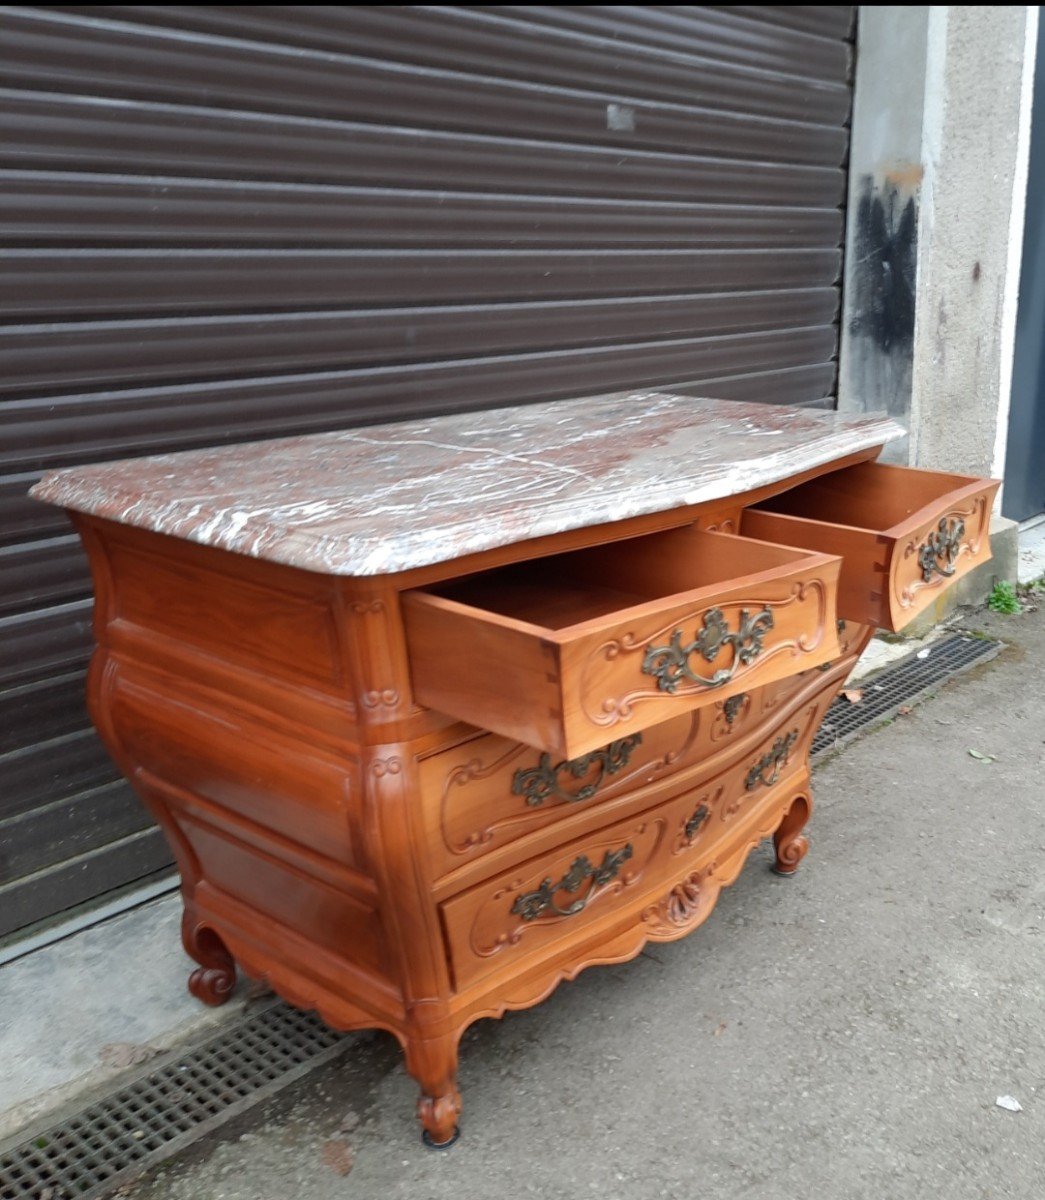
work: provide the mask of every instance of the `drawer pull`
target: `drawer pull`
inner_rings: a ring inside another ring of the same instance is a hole
[[[739,693],[727,698],[723,703],[723,711],[727,726],[732,727],[735,721],[737,716],[742,709],[745,703],[749,698],[748,693]]]
[[[688,842],[692,841],[696,834],[709,816],[709,810],[706,804],[701,803],[697,808],[689,819],[684,827],[685,836]]]
[[[786,763],[798,738],[797,729],[777,739],[771,749],[764,754],[749,770],[745,782],[746,791],[753,791],[760,785],[770,787],[779,780],[782,768]],[[766,772],[772,772],[768,777]]]
[[[572,916],[583,910],[596,888],[608,882],[617,876],[622,866],[633,855],[633,845],[629,843],[619,850],[606,852],[600,865],[595,867],[586,855],[579,856],[558,883],[553,883],[551,879],[545,879],[536,891],[519,895],[512,906],[511,912],[526,921],[532,921],[549,911],[560,917]],[[576,893],[587,880],[591,880],[591,886],[586,894],[565,907],[561,907],[554,901],[558,892]]]
[[[962,518],[949,519],[945,517],[940,519],[937,530],[930,532],[926,540],[919,549],[918,554],[923,581],[927,583],[931,581],[935,572],[944,577],[949,577],[955,575],[954,561],[958,554],[961,542],[965,535],[965,524]]]
[[[633,750],[642,742],[642,733],[637,733],[614,741],[604,748],[571,760],[563,760],[553,765],[549,753],[542,753],[536,767],[517,769],[512,778],[512,793],[524,797],[528,806],[536,807],[553,798],[572,803],[585,800],[594,795],[607,776],[612,776],[628,764]],[[596,766],[599,772],[594,779],[574,792],[570,792],[560,785],[560,776],[583,779]]]
[[[656,677],[659,690],[673,695],[683,681],[688,680],[698,685],[711,688],[723,686],[730,681],[740,665],[747,665],[761,653],[765,635],[774,625],[773,615],[768,606],[753,616],[745,609],[740,610],[737,631],[731,632],[721,608],[712,608],[703,614],[703,628],[689,645],[682,645],[682,629],[675,630],[667,646],[652,646],[647,648],[642,665],[642,672]],[[716,659],[723,647],[727,645],[733,647],[733,658],[729,668],[721,668],[709,676],[699,675],[691,669],[689,659],[697,653],[710,664]]]

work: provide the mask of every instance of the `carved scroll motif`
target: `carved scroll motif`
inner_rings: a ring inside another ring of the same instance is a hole
[[[384,600],[377,598],[350,601],[346,606],[350,619],[350,633],[358,652],[361,667],[360,678],[372,686],[363,686],[359,694],[364,720],[386,720],[390,714],[402,706],[403,698],[394,680],[402,668],[396,660],[398,644],[394,624]]]
[[[683,928],[695,918],[706,904],[702,888],[703,879],[707,873],[707,869],[690,875],[673,887],[660,904],[658,914],[661,920],[672,926]]]

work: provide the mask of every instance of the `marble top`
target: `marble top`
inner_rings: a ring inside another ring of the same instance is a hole
[[[903,429],[882,415],[849,416],[786,407],[685,397],[653,391],[634,391],[133,459],[49,472],[30,492],[36,499],[119,522],[311,571],[348,576],[370,576],[407,570],[529,539],[722,498],[763,486],[903,435]]]

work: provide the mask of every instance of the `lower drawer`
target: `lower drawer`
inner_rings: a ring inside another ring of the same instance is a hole
[[[829,688],[771,728],[747,754],[657,806],[574,839],[554,851],[512,868],[445,901],[441,907],[456,990],[464,990],[503,968],[515,971],[521,962],[562,953],[572,940],[587,941],[604,926],[609,937],[630,921],[640,919],[643,909],[713,858],[750,839],[753,831],[769,832],[790,799],[797,779],[805,772],[808,746],[835,689]]]
[[[569,816],[584,812],[662,780],[695,763],[715,724],[715,710],[687,713],[646,730],[617,739],[596,751],[573,759],[564,759],[493,733],[482,733],[466,742],[419,759],[418,777],[425,823],[426,847],[436,878]]]

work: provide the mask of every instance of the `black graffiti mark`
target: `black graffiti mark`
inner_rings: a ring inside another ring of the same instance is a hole
[[[913,196],[904,197],[893,184],[877,188],[869,175],[862,180],[856,215],[856,233],[854,249],[854,314],[850,323],[851,332],[869,336],[879,349],[886,354],[898,349],[908,349],[913,345],[917,254],[917,211]]]

